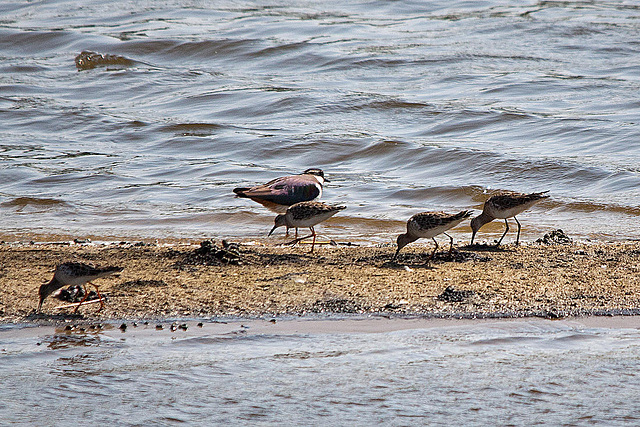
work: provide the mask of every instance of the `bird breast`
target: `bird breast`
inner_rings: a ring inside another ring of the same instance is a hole
[[[533,206],[538,200],[534,200],[521,204],[506,208],[501,209],[492,204],[486,205],[484,211],[492,217],[497,219],[501,219],[510,218],[515,216],[519,214]]]

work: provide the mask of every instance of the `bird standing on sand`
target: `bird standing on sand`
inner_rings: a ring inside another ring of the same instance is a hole
[[[39,291],[40,300],[38,310],[39,312],[45,298],[57,290],[65,286],[74,285],[79,285],[83,287],[85,295],[84,299],[79,303],[74,311],[75,313],[86,299],[88,295],[86,290],[85,283],[89,283],[95,287],[101,304],[100,310],[104,307],[104,303],[100,294],[98,287],[90,281],[115,273],[123,271],[123,267],[113,267],[97,268],[83,263],[73,262],[67,262],[57,266],[54,275],[51,281],[40,286]]]
[[[307,201],[294,204],[288,208],[284,214],[277,215],[275,219],[275,225],[269,233],[269,237],[278,227],[284,226],[291,228],[308,227],[311,231],[311,235],[295,239],[290,243],[294,244],[309,237],[313,237],[312,247],[310,252],[313,252],[316,239],[316,235],[314,226],[336,214],[338,212],[346,208],[346,206],[333,206],[320,202]]]
[[[393,258],[394,260],[402,248],[408,244],[415,241],[420,238],[430,238],[435,242],[435,247],[429,259],[432,260],[439,246],[434,236],[444,233],[450,240],[450,245],[449,254],[451,254],[453,246],[453,239],[446,231],[456,226],[471,215],[471,211],[464,210],[456,214],[450,214],[442,212],[425,212],[414,215],[407,221],[407,232],[398,236],[397,241],[397,250]]]
[[[324,173],[321,169],[311,168],[298,175],[292,175],[277,178],[265,184],[252,187],[239,187],[232,190],[238,197],[250,199],[261,204],[270,210],[280,214],[284,214],[289,206],[293,205],[300,202],[311,201],[321,197],[323,189],[323,184],[330,181],[324,177]]]
[[[497,243],[495,247],[499,246],[509,229],[507,218],[514,218],[518,226],[516,245],[519,245],[519,238],[521,229],[521,225],[516,216],[531,207],[536,203],[544,198],[548,198],[547,191],[536,193],[525,194],[516,192],[504,191],[489,198],[484,204],[483,212],[471,221],[472,235],[470,244],[473,244],[476,233],[483,225],[490,222],[495,219],[505,219],[506,230]]]

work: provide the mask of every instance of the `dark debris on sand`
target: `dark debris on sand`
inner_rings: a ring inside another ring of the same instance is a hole
[[[468,290],[455,290],[453,286],[448,286],[441,294],[437,296],[438,301],[451,302],[462,302],[467,299],[473,296],[475,292]]]
[[[551,232],[547,233],[541,238],[536,240],[536,242],[548,245],[552,245],[571,244],[573,240],[560,229]]]
[[[316,300],[307,311],[313,313],[346,313],[350,314],[363,313],[367,311],[368,308],[356,301],[345,298],[341,298],[329,298]]]
[[[491,261],[492,258],[473,252],[462,251],[454,250],[450,255],[449,252],[437,252],[430,261],[430,253],[427,252],[423,253],[404,253],[399,254],[397,259],[392,263],[416,265],[438,262],[447,262],[462,263],[471,261],[486,262]]]
[[[122,289],[127,288],[150,287],[164,287],[168,286],[166,282],[162,280],[146,280],[136,279],[138,280],[133,280],[121,283],[116,287]]]
[[[61,291],[54,297],[62,301],[73,303],[78,303],[85,299],[85,287],[78,285],[73,285],[61,290]],[[97,291],[93,290],[88,293],[86,300],[90,301],[98,298]]]
[[[176,254],[182,257],[174,266],[181,268],[187,265],[205,265],[209,266],[232,265],[242,265],[243,261],[243,257],[240,253],[240,245],[236,243],[230,243],[225,240],[222,241],[222,246],[219,246],[209,240],[205,240],[200,243],[200,247],[186,254],[182,253]]]

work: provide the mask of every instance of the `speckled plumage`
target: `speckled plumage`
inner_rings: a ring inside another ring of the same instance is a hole
[[[532,207],[536,203],[541,200],[550,197],[545,194],[549,191],[528,194],[508,191],[503,191],[490,197],[484,204],[483,213],[471,221],[472,233],[471,243],[472,245],[477,232],[483,225],[495,219],[505,219],[506,230],[495,246],[499,246],[503,238],[509,230],[507,219],[513,217],[518,225],[518,230],[516,244],[519,245],[519,240],[521,225],[515,216]]]
[[[397,241],[398,248],[393,258],[395,259],[402,248],[408,244],[420,238],[431,238],[435,244],[435,248],[429,259],[434,258],[438,245],[435,236],[445,233],[450,239],[450,253],[452,250],[453,242],[453,238],[446,233],[446,231],[456,226],[471,215],[471,211],[465,211],[454,214],[450,214],[443,212],[425,212],[414,215],[407,221],[407,232],[398,236]]]
[[[65,286],[76,285],[84,286],[87,283],[92,284],[100,294],[97,286],[90,281],[124,270],[123,268],[110,266],[111,267],[99,268],[87,264],[76,262],[67,262],[57,266],[54,275],[51,281],[40,286],[39,291],[40,300],[38,310],[40,310],[45,298],[57,290]],[[101,307],[104,306],[101,299]],[[85,296],[87,294],[85,289]]]
[[[294,240],[295,243],[309,237],[313,237],[313,241],[311,250],[312,252],[315,244],[316,233],[313,227],[321,222],[326,220],[340,211],[346,208],[346,206],[334,206],[320,202],[308,201],[294,204],[287,209],[285,213],[277,216],[274,221],[275,224],[269,234],[270,236],[278,227],[285,226],[289,228],[294,228],[308,227],[311,231],[311,235]]]

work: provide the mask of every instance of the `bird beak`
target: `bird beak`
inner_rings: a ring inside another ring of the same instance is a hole
[[[471,242],[470,240],[470,245],[473,245],[474,240],[476,232],[474,230],[472,233]]]
[[[270,232],[269,231],[268,237],[271,236],[272,233],[276,230],[277,226],[277,225],[273,227]]]
[[[398,248],[394,255],[392,259],[392,261],[395,261],[396,258],[399,253],[401,248]]]

